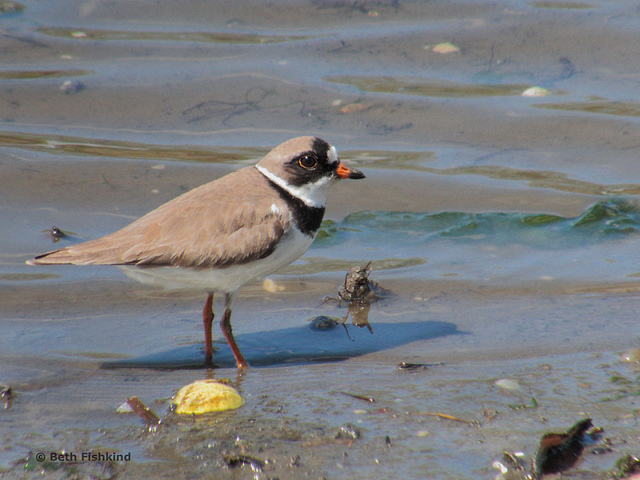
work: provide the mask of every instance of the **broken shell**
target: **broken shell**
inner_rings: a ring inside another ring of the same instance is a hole
[[[215,380],[206,379],[208,380],[200,380],[181,388],[171,402],[176,405],[175,412],[179,414],[199,414],[234,409],[238,408],[244,404],[244,400],[234,388],[228,385]]]
[[[284,285],[279,285],[275,283],[272,279],[268,278],[263,281],[263,289],[268,292],[273,293],[286,290],[285,289]]]
[[[444,43],[441,43],[433,47],[432,50],[434,53],[447,54],[452,53],[456,53],[460,52],[460,48],[448,42]]]
[[[494,383],[496,386],[506,390],[518,390],[522,387],[521,386],[517,380],[505,378],[504,379],[500,379],[495,381]]]
[[[346,114],[350,114],[354,113],[368,110],[371,106],[360,103],[353,103],[346,105],[340,109],[340,113]]]
[[[130,405],[126,402],[117,407],[116,412],[116,413],[123,414],[133,413],[134,412]]]
[[[542,87],[534,86],[536,87],[531,87],[522,92],[521,96],[536,97],[540,97],[549,95],[552,93],[547,89],[543,87]]]

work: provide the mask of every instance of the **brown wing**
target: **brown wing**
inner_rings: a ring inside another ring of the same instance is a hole
[[[254,167],[248,167],[197,188],[157,208],[121,230],[101,238],[40,255],[27,263],[34,264],[84,264],[176,266],[202,268],[220,268],[265,257],[273,251],[278,241],[289,230],[290,222],[286,207],[279,198],[272,198],[273,192],[266,179]]]

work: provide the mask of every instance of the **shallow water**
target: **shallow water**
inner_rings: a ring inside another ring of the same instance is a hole
[[[635,2],[301,2],[64,2],[26,2],[0,11],[0,223],[0,384],[13,386],[12,408],[0,410],[0,476],[97,477],[149,478],[212,475],[221,478],[492,478],[499,473],[490,466],[505,451],[521,450],[531,459],[544,432],[561,432],[586,415],[604,429],[611,451],[598,456],[587,450],[578,478],[603,478],[623,453],[638,453],[638,365],[621,362],[619,353],[640,346],[638,325],[640,194],[638,71],[639,12]],[[319,238],[304,257],[273,278],[279,291],[267,293],[259,282],[242,291],[234,311],[235,337],[253,368],[238,377],[227,348],[217,339],[216,371],[201,370],[202,327],[199,318],[204,299],[197,293],[165,293],[131,281],[115,267],[27,267],[24,260],[47,250],[107,234],[183,192],[257,160],[273,146],[295,135],[319,134],[337,147],[343,160],[366,172],[367,180],[336,185]],[[393,294],[370,307],[372,333],[349,324],[326,331],[312,331],[309,320],[319,315],[345,317],[347,308],[322,299],[335,295],[349,266],[373,261],[372,278]],[[208,376],[232,379],[248,402],[238,410],[189,420],[168,413],[169,398],[183,385]],[[132,453],[127,462],[36,462],[35,453],[92,451]],[[116,407],[135,394],[165,419],[162,428],[149,434],[138,417],[115,413]],[[262,470],[229,466],[227,459],[243,455],[259,460]],[[402,361],[429,364],[429,368],[407,373],[395,367]],[[494,385],[501,377],[519,381],[520,388],[511,392]],[[432,47],[447,41],[460,48],[458,53],[437,54]],[[544,98],[520,95],[534,85],[548,89]],[[59,227],[69,235],[55,244],[46,230]],[[433,418],[436,412],[452,415],[468,423]],[[340,392],[372,396],[369,404]]]

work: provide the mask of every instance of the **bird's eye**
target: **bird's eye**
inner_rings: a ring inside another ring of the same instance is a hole
[[[311,169],[317,166],[317,160],[315,156],[311,155],[305,155],[301,157],[300,157],[298,161],[298,163],[302,168],[307,169]]]

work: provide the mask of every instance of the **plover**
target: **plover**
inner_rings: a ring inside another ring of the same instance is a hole
[[[127,274],[141,281],[171,289],[198,290],[208,293],[203,312],[205,340],[205,363],[211,366],[213,354],[212,340],[213,302],[214,292],[225,293],[224,311],[220,323],[222,332],[234,355],[238,369],[248,365],[235,341],[230,321],[233,303],[240,288],[251,281],[268,275],[298,259],[311,245],[321,224],[329,187],[338,179],[363,179],[365,174],[341,163],[334,147],[318,137],[298,137],[280,144],[254,166],[246,167],[190,191],[164,204],[122,229],[103,237],[43,254],[26,262],[31,265],[121,265]]]

